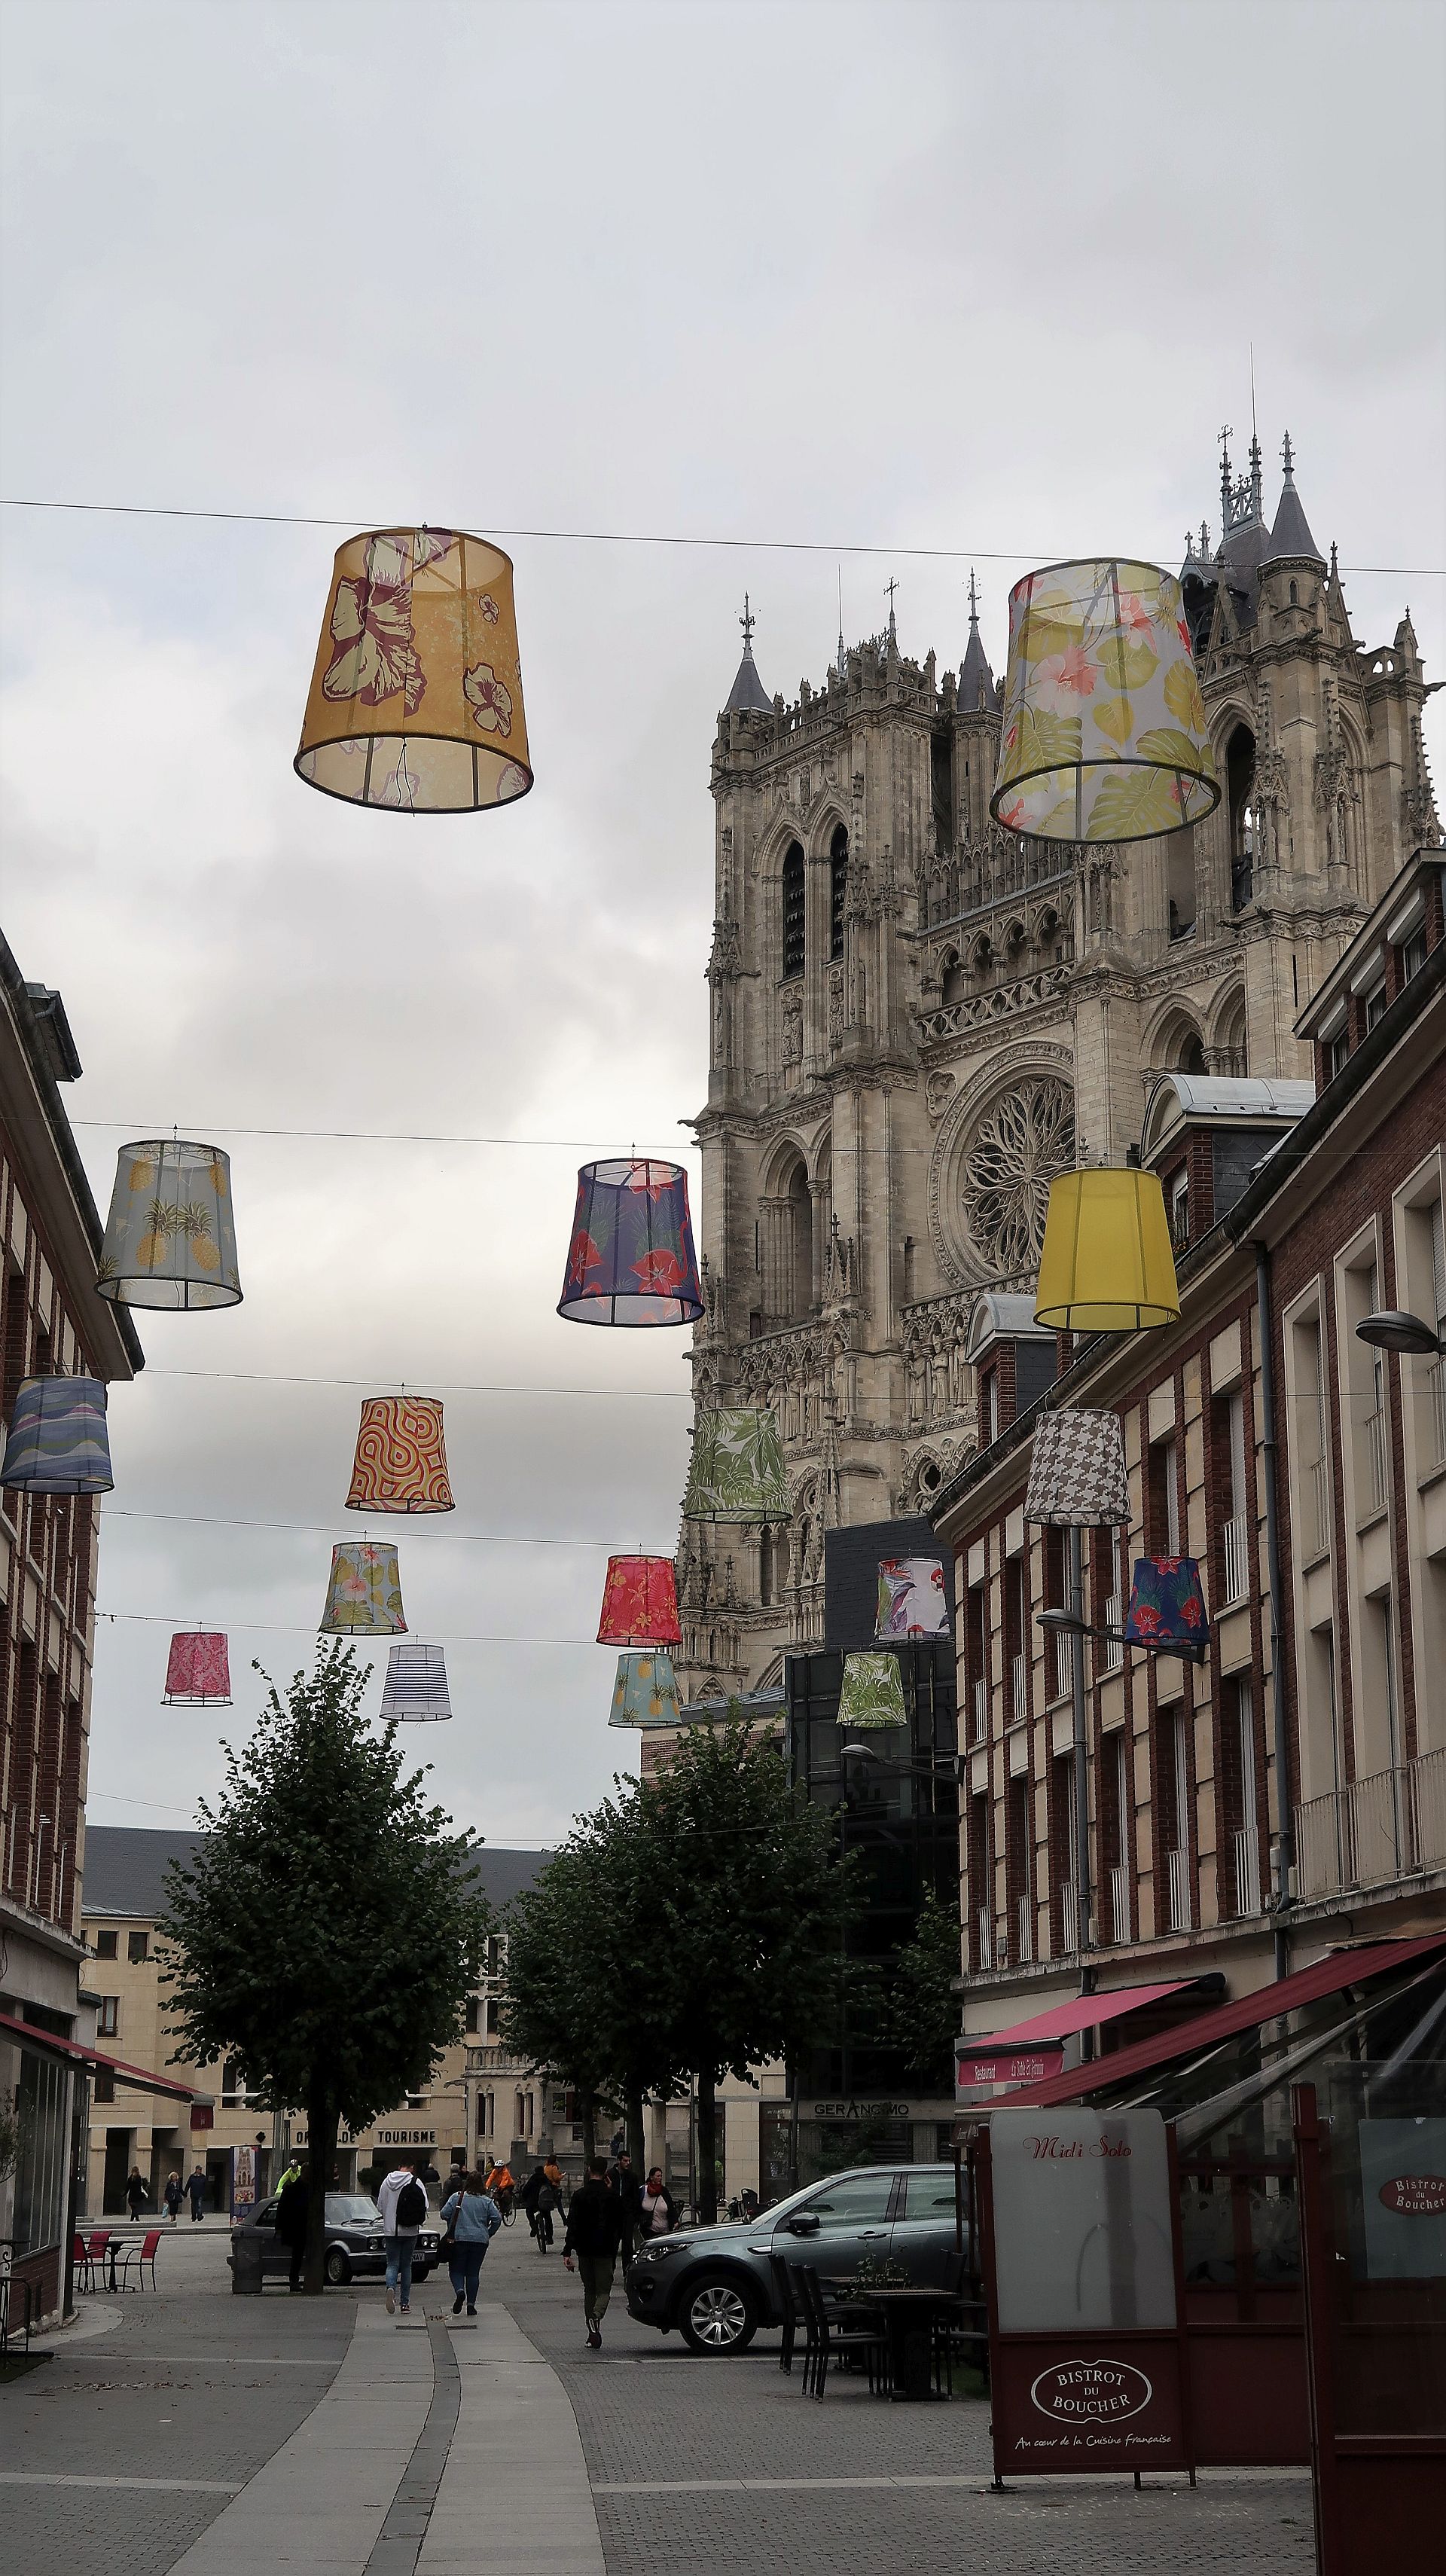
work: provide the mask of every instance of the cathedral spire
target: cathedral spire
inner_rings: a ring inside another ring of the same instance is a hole
[[[737,621],[743,630],[743,654],[723,712],[771,710],[772,703],[764,689],[754,661],[751,641],[756,622],[751,610],[749,595],[746,591],[744,609]]]
[[[970,628],[966,650],[959,677],[958,705],[963,713],[992,708],[994,701],[994,678],[981,639],[978,620],[977,587],[972,567],[969,582]]]
[[[1294,453],[1288,432],[1282,446],[1284,476],[1282,492],[1264,560],[1268,562],[1286,559],[1308,561],[1326,570],[1325,560],[1312,535],[1294,484]]]

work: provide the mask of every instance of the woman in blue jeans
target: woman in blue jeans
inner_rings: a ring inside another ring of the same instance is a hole
[[[448,2232],[449,2273],[454,2291],[453,2314],[460,2314],[465,2303],[468,2316],[475,2316],[481,2266],[492,2236],[503,2224],[501,2212],[476,2173],[463,2173],[457,2180],[453,2191],[442,2207],[442,2217]]]

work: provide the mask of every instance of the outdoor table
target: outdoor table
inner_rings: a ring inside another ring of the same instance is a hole
[[[933,2319],[940,2311],[965,2305],[958,2293],[940,2288],[910,2286],[870,2289],[858,2296],[858,2304],[880,2310],[888,2337],[893,2398],[910,2403],[934,2398],[932,2363]]]

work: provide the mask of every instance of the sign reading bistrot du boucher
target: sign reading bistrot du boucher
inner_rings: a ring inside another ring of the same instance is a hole
[[[1188,2467],[1170,2165],[1162,2119],[1154,2112],[1000,2110],[990,2120],[987,2260],[993,2287],[993,2419],[995,2462],[1000,2474]]]

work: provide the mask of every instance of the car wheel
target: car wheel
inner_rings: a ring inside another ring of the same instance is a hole
[[[744,2351],[752,2341],[759,2322],[756,2300],[747,2285],[732,2274],[706,2272],[684,2291],[677,2320],[688,2348],[697,2354],[721,2357]]]
[[[346,2284],[351,2279],[351,2267],[346,2253],[338,2246],[328,2250],[325,2261],[325,2275],[327,2282],[336,2285]]]

